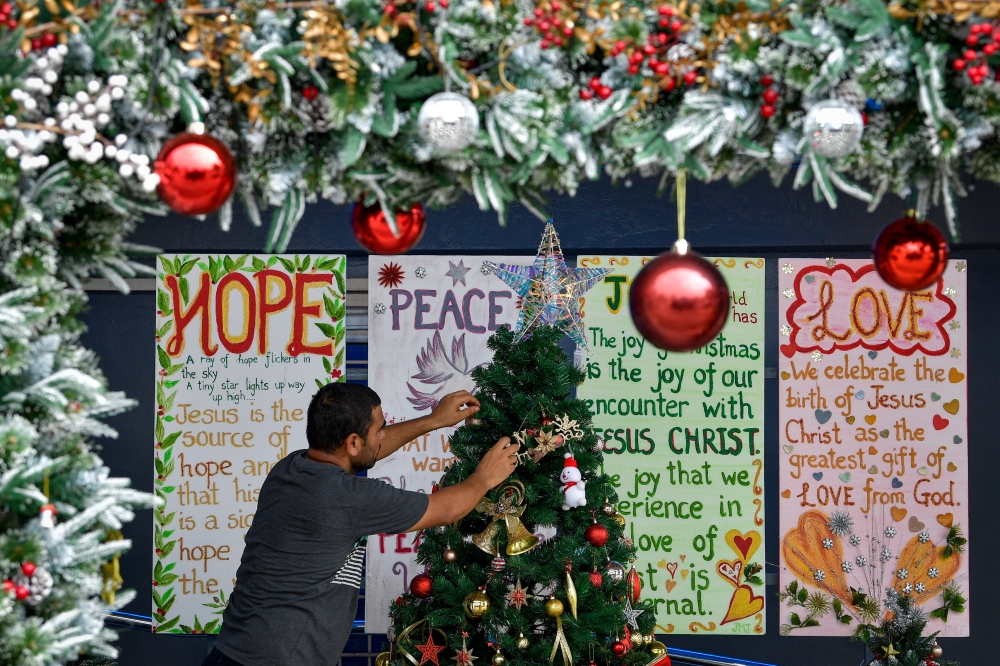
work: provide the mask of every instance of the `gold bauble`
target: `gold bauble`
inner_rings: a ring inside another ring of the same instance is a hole
[[[481,591],[478,590],[466,596],[463,602],[463,609],[467,617],[471,619],[476,619],[481,617],[489,611],[490,607],[490,602],[488,597]]]
[[[647,645],[652,645],[656,640],[656,636],[652,633],[647,635],[646,634],[645,641]]]
[[[662,656],[667,654],[667,649],[665,645],[661,642],[654,639],[654,640],[649,643],[649,650],[653,655],[658,656]]]
[[[943,654],[943,649],[938,645],[934,645],[931,651],[932,656],[936,659],[941,657]]]
[[[620,526],[624,527],[626,524],[626,519],[622,514],[615,513],[612,517]]]
[[[458,556],[456,551],[455,551],[449,547],[443,552],[443,557],[446,562],[452,563],[456,561]]]
[[[547,615],[554,618],[561,616],[564,610],[563,602],[555,598],[550,598],[545,605]]]
[[[507,660],[503,654],[498,650],[493,656],[491,660],[493,666],[504,666]]]
[[[390,662],[390,652],[381,652],[376,658],[375,662],[375,666],[388,666]]]
[[[636,647],[641,646],[645,644],[646,640],[645,636],[640,633],[635,633],[631,635],[631,640]]]
[[[523,635],[523,632],[521,632],[516,642],[516,647],[521,650],[524,650],[528,648],[530,644],[528,639]]]

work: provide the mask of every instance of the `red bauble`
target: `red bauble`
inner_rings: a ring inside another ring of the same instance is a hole
[[[29,578],[33,576],[36,570],[36,566],[32,561],[27,561],[23,563],[22,562],[21,567],[22,573]]]
[[[721,331],[726,321],[730,304],[728,286],[718,269],[694,252],[678,252],[676,245],[674,251],[662,254],[654,259],[641,270],[633,282],[630,294],[630,308],[633,321],[640,333],[657,347],[676,352],[690,351],[703,347]]]
[[[425,231],[426,219],[424,208],[418,201],[407,211],[397,210],[395,214],[399,237],[394,236],[385,218],[383,211],[377,202],[371,206],[366,206],[360,201],[354,205],[352,213],[352,222],[354,233],[359,243],[368,251],[375,254],[401,254],[407,252],[417,244]]]
[[[153,170],[161,178],[157,190],[160,197],[175,212],[187,215],[201,215],[216,211],[228,200],[235,186],[237,178],[237,167],[231,152],[221,141],[207,135],[183,133],[174,137],[164,144],[154,164]]]
[[[607,543],[609,536],[608,530],[605,526],[595,522],[587,527],[584,533],[584,537],[592,546],[601,547]]]
[[[883,229],[873,243],[872,253],[876,270],[886,283],[901,290],[913,291],[923,289],[932,285],[940,278],[946,267],[949,254],[948,244],[938,229],[931,223],[917,220],[914,216],[907,216],[891,223]]]
[[[627,649],[625,645],[622,641],[618,640],[613,643],[612,648],[613,653],[618,657],[622,657],[626,653]]]
[[[633,565],[626,577],[626,593],[630,601],[633,605],[638,602],[641,594],[642,585],[640,577]]]
[[[595,567],[590,573],[590,581],[592,585],[596,588],[600,588],[603,583],[603,578],[599,571]]]
[[[431,596],[432,592],[432,578],[426,574],[419,574],[412,579],[410,583],[410,591],[416,598],[426,598]]]

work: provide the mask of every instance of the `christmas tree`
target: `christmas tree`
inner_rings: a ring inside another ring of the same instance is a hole
[[[863,624],[858,627],[855,637],[863,640],[867,648],[875,657],[868,666],[959,666],[959,662],[942,658],[943,650],[936,642],[937,632],[924,636],[928,617],[927,613],[914,603],[913,598],[908,595],[902,595],[890,587],[887,591],[885,606],[886,614],[880,623]]]
[[[521,463],[506,483],[490,492],[473,513],[454,524],[429,531],[420,539],[419,560],[428,569],[392,607],[394,638],[391,655],[395,666],[438,664],[440,658],[465,666],[478,659],[499,664],[594,663],[643,664],[662,657],[666,649],[651,636],[655,621],[652,605],[639,600],[640,581],[634,569],[625,573],[636,552],[623,533],[624,519],[613,511],[617,497],[609,476],[602,473],[601,441],[594,435],[587,404],[570,396],[583,377],[558,345],[562,330],[541,324],[524,336],[500,328],[489,341],[494,362],[473,372],[481,407],[476,419],[456,430],[449,443],[457,460],[444,475],[440,485],[455,485],[473,473],[482,455],[503,435],[522,444]],[[540,541],[534,532],[545,526],[555,527],[555,535]]]

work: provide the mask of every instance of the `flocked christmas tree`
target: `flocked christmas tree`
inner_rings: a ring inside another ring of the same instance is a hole
[[[552,224],[546,230],[534,266],[493,266],[494,273],[515,288],[523,299],[518,330],[499,329],[489,341],[494,361],[473,371],[481,408],[475,419],[456,430],[449,443],[456,460],[440,481],[443,486],[455,484],[471,476],[483,454],[501,437],[508,436],[521,445],[520,464],[507,481],[491,491],[467,517],[451,525],[428,531],[421,540],[417,558],[428,570],[411,583],[411,590],[392,605],[393,628],[391,656],[394,666],[440,665],[440,660],[468,666],[475,660],[500,665],[563,663],[644,664],[664,658],[665,648],[651,636],[655,620],[652,605],[640,600],[641,581],[631,565],[636,550],[624,535],[624,518],[613,511],[617,496],[608,475],[602,473],[602,444],[594,433],[587,404],[571,396],[584,377],[558,345],[564,331],[582,343],[577,297],[603,275],[603,271],[566,268]],[[549,538],[539,539],[534,532],[548,527]]]

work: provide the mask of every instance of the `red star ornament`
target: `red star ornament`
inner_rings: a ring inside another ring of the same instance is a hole
[[[473,656],[472,651],[467,649],[465,640],[463,636],[463,643],[461,651],[456,651],[456,656],[452,658],[457,664],[457,666],[472,666],[472,662],[478,659],[478,657]]]
[[[421,652],[421,658],[418,665],[430,662],[436,666],[440,666],[438,657],[439,653],[445,649],[445,646],[438,646],[433,643],[433,631],[428,635],[428,643],[421,645],[414,645],[415,648]]]
[[[515,587],[508,593],[507,597],[510,607],[514,607],[518,610],[520,610],[522,605],[527,602],[527,590],[521,586],[520,581],[518,577]]]
[[[391,262],[387,264],[383,264],[378,273],[379,277],[378,281],[381,286],[385,288],[395,288],[402,283],[405,273],[399,264]]]

